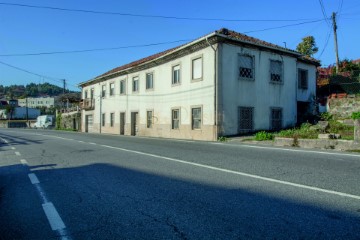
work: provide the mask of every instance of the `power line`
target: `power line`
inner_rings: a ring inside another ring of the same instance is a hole
[[[318,55],[318,59],[320,59],[325,50],[327,46],[331,35],[331,31],[332,31],[330,27],[329,32],[327,38],[325,42],[324,47],[321,52],[319,56]]]
[[[326,20],[327,25],[330,27],[331,25],[329,21],[326,19],[328,19],[325,9],[324,5],[322,1],[323,0],[319,0],[319,1],[321,8],[321,9],[323,16]]]
[[[153,46],[183,42],[188,42],[194,40],[192,39],[182,39],[184,40],[179,40],[167,42],[155,43],[140,45],[134,45],[117,47],[105,48],[101,48],[89,49],[81,50],[59,51],[48,52],[32,53],[8,54],[0,54],[1,57],[6,57],[27,56],[31,56],[48,55],[61,54],[78,53],[89,52],[102,51],[113,50],[124,49],[133,48],[146,47]],[[293,26],[297,26],[312,23],[323,21],[325,20],[323,19],[320,20],[316,20],[299,23],[280,26],[262,29],[249,31],[244,32],[244,34],[249,33],[266,31],[271,30],[284,28]]]
[[[42,9],[61,11],[74,12],[89,13],[94,14],[115,15],[135,17],[152,18],[172,19],[179,20],[183,20],[206,21],[216,21],[239,22],[292,22],[290,21],[296,22],[301,21],[314,20],[312,19],[234,19],[212,18],[204,18],[182,17],[171,16],[159,15],[149,15],[141,14],[125,13],[117,12],[97,11],[93,10],[75,9],[55,7],[32,5],[23,4],[11,3],[0,2],[0,5],[31,8]]]
[[[303,22],[294,24],[285,25],[277,27],[266,28],[264,29],[248,31],[244,32],[245,33],[249,33],[265,31],[276,29],[284,28],[293,26],[297,26],[306,24],[318,22],[326,20],[324,19],[319,19],[321,20],[316,20]]]
[[[0,61],[0,64],[2,64],[12,68],[16,69],[20,71],[26,72],[26,73],[34,75],[40,77],[48,79],[53,81],[62,82],[62,80],[58,78],[49,77],[47,76],[35,73],[28,70],[23,69],[9,64],[4,62]]]
[[[47,52],[33,53],[13,54],[0,54],[1,57],[5,57],[22,56],[30,56],[47,55],[58,54],[77,53],[89,52],[102,51],[112,50],[123,49],[134,48],[145,47],[161,45],[188,41],[192,41],[192,39],[186,39],[184,40],[179,40],[168,42],[155,43],[140,45],[134,45],[117,47],[105,48],[100,48],[90,49],[80,50],[60,51]]]

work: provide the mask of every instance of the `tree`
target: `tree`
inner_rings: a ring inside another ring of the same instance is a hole
[[[310,57],[311,56],[318,52],[318,48],[316,45],[315,38],[312,36],[307,36],[302,39],[302,42],[297,45],[296,50],[301,53],[305,55]]]

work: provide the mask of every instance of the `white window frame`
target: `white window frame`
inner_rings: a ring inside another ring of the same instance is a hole
[[[120,95],[125,95],[126,93],[126,80],[124,79],[122,80],[120,80],[120,87],[119,85],[120,91]]]
[[[280,60],[276,60],[270,59],[269,70],[269,79],[270,83],[277,84],[283,84],[284,82],[284,62]],[[280,73],[276,72],[273,72],[272,68],[271,67],[272,63],[280,63],[281,67]],[[272,79],[276,76],[274,75],[279,75],[280,77],[280,81],[276,81]]]
[[[171,80],[172,78],[172,85],[177,86],[175,85],[180,85],[181,83],[181,64],[179,63],[174,65],[173,65],[171,69],[172,69],[171,73],[172,75]],[[178,75],[175,75],[175,71],[178,71]],[[177,68],[179,69],[174,69]]]
[[[146,127],[149,128],[153,128],[153,127],[154,111],[152,110],[147,110],[146,113]],[[151,117],[150,115],[149,113],[151,113]]]
[[[270,129],[273,130],[278,130],[282,129],[283,123],[283,108],[279,107],[270,107]],[[273,116],[273,111],[280,111],[280,113],[281,115],[279,120],[278,119],[274,119]],[[275,121],[280,121],[279,127],[273,126],[276,124],[273,124]]]
[[[90,99],[93,99],[94,97],[94,88],[91,88],[90,91]]]
[[[101,97],[104,98],[106,97],[106,85],[105,84],[101,86]]]
[[[298,89],[305,90],[309,89],[308,88],[308,78],[309,80],[308,74],[308,70],[306,69],[298,68]],[[303,81],[304,79],[302,79],[302,73],[305,74],[305,84]]]
[[[104,127],[105,127],[106,123],[105,121],[106,119],[106,114],[104,113],[102,113],[101,118],[101,126]]]
[[[116,113],[112,112],[110,114],[110,127],[114,127],[115,121],[115,114]]]
[[[139,91],[139,76],[136,76],[132,78],[132,92],[134,93],[138,93]]]
[[[254,81],[255,79],[255,57],[253,55],[247,54],[238,54],[238,78],[239,80]],[[249,69],[248,66],[246,66],[242,65],[241,57],[242,59],[242,57],[246,58],[250,58],[251,60],[251,69],[250,67],[251,73],[251,77],[241,76],[241,74],[243,71],[243,69]]]
[[[174,108],[172,109],[171,110],[171,129],[174,130],[179,130],[180,126],[180,108]],[[176,120],[174,117],[174,113],[175,111],[179,112],[176,114],[178,115]],[[175,125],[175,121],[177,121],[177,128]]]
[[[202,124],[203,118],[202,120],[203,112],[202,106],[192,106],[191,109],[191,129],[194,130],[201,130],[202,128]],[[194,112],[192,112],[196,109],[200,109],[200,117],[194,118]],[[199,127],[195,127],[195,121],[200,121],[200,125]]]
[[[115,83],[113,82],[112,81],[109,85],[109,96],[114,96],[115,94]]]
[[[193,57],[191,60],[191,80],[194,81],[199,81],[203,80],[203,66],[204,68],[203,60],[203,56],[201,55],[199,56]],[[200,76],[195,76],[195,72],[194,72],[196,68],[194,64],[196,60],[197,61],[200,60],[200,69],[199,73],[200,71]]]
[[[146,90],[153,90],[154,88],[154,74],[153,72],[149,72],[145,74],[146,81],[145,79],[146,83],[145,83],[146,85]],[[147,78],[150,76],[151,76],[151,78]]]

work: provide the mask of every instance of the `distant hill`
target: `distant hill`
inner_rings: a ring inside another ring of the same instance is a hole
[[[30,83],[30,84],[23,86],[25,85],[14,85],[6,86],[0,85],[0,94],[1,96],[9,99],[12,98],[18,99],[19,98],[32,97],[49,96],[53,97],[54,96],[58,96],[62,94],[63,94],[63,88],[57,86],[49,83],[45,83],[41,84]],[[65,91],[68,93],[76,93],[78,92],[70,91]]]

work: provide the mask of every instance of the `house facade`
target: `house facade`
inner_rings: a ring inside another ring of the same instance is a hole
[[[22,107],[27,107],[34,108],[43,107],[50,108],[55,106],[55,102],[56,102],[54,97],[37,97],[35,98],[30,98],[18,99],[18,105]]]
[[[221,29],[189,43],[119,67],[88,81],[81,83],[83,100],[82,111],[82,132],[89,132],[127,135],[204,140],[216,140],[220,136],[236,135],[259,130],[279,129],[296,125],[300,111],[309,111],[315,96],[316,82],[316,68],[319,64],[316,60],[304,57],[297,52],[226,29]]]

